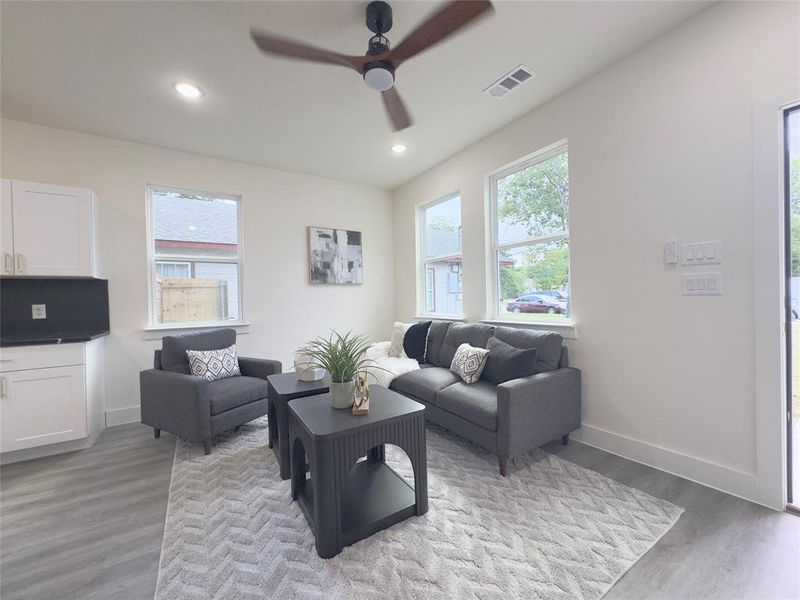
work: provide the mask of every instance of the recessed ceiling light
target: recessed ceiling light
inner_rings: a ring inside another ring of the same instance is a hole
[[[397,144],[392,146],[392,151],[397,154],[401,154],[406,152],[407,150],[407,146],[403,144]]]
[[[185,98],[194,100],[200,98],[204,95],[202,90],[198,87],[190,83],[184,82],[177,82],[172,86],[177,93]]]

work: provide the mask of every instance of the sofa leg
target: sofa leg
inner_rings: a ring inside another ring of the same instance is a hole
[[[241,428],[241,425],[237,425],[239,426],[235,426],[234,431],[236,433],[238,433]]]
[[[153,427],[154,437],[155,438],[157,439],[160,438],[161,429],[156,427]]]
[[[562,436],[562,444],[566,446],[568,444],[569,440],[569,434],[566,434]]]
[[[501,476],[506,477],[508,469],[508,458],[502,455],[498,455],[499,463],[499,468]]]
[[[207,439],[203,441],[204,455],[209,455],[211,451],[211,439]]]

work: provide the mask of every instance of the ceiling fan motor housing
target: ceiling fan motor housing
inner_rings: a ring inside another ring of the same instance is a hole
[[[365,81],[370,88],[380,91],[385,91],[391,88],[394,84],[395,68],[390,62],[382,60],[365,63],[363,75]],[[378,31],[369,41],[367,56],[379,56],[388,52],[390,48],[389,40]]]

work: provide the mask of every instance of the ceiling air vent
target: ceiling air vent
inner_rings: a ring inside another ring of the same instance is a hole
[[[506,74],[501,77],[496,81],[484,90],[484,93],[492,97],[498,98],[503,96],[534,76],[534,72],[523,65],[519,65]]]

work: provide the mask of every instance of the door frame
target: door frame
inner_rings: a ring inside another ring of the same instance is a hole
[[[786,414],[788,386],[787,373],[787,327],[786,297],[786,217],[784,155],[784,111],[800,102],[800,80],[787,85],[755,98],[753,105],[753,235],[754,248],[753,277],[755,391],[756,455],[753,492],[759,502],[777,510],[785,510],[787,502],[787,425]]]

